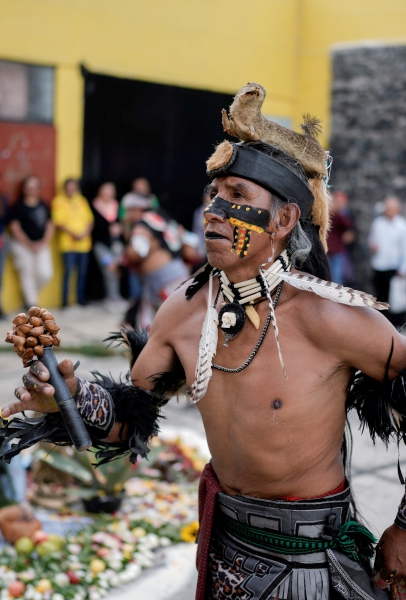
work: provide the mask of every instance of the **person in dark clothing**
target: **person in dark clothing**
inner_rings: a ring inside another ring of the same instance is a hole
[[[1,294],[3,277],[4,266],[7,250],[7,240],[5,232],[6,222],[7,218],[7,214],[9,203],[8,197],[4,193],[0,191],[0,292]],[[0,319],[4,319],[1,303],[0,304]],[[0,183],[1,181],[1,174],[0,176]]]
[[[102,274],[106,293],[106,308],[113,310],[120,310],[125,302],[120,293],[120,287],[119,266],[123,250],[123,245],[121,240],[122,230],[122,226],[119,220],[119,204],[116,198],[116,189],[113,183],[107,182],[102,185],[99,189],[97,197],[92,201],[92,208],[94,216],[93,243],[93,250]]]
[[[336,283],[343,285],[346,262],[348,258],[347,245],[353,242],[355,237],[353,221],[347,211],[342,210],[344,206],[342,200],[342,196],[347,196],[342,192],[337,191],[332,195],[331,212],[332,216],[331,223],[331,228],[328,237],[328,258],[332,275],[332,280]]]
[[[51,278],[53,274],[53,268],[51,252],[49,244],[54,233],[54,226],[51,220],[49,209],[40,197],[41,182],[38,177],[31,175],[26,178],[22,185],[22,194],[19,200],[11,208],[8,214],[7,219],[12,237],[10,247],[15,266],[19,274],[21,288],[25,306],[29,307],[38,304],[39,292]]]

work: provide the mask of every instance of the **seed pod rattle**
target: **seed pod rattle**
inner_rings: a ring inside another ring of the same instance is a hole
[[[13,330],[7,333],[6,342],[14,344],[14,350],[22,360],[24,368],[30,366],[34,360],[40,359],[50,373],[49,382],[55,389],[55,400],[73,444],[77,451],[84,451],[92,445],[90,437],[76,406],[75,402],[63,377],[58,368],[58,363],[53,350],[53,346],[60,346],[60,340],[57,334],[60,329],[55,322],[55,318],[48,310],[37,307],[30,307],[28,314],[20,313],[13,319]]]

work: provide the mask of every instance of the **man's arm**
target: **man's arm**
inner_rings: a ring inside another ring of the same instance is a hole
[[[33,247],[33,243],[28,237],[23,230],[21,226],[20,221],[14,220],[9,223],[9,227],[12,234],[15,239],[21,244],[30,249],[34,248]]]
[[[39,241],[39,245],[42,247],[48,245],[51,241],[55,231],[55,227],[51,219],[49,219],[46,225],[45,231],[42,240]]]
[[[326,307],[331,316],[324,315],[320,324],[323,334],[321,342],[327,352],[336,352],[338,365],[351,367],[361,371],[371,378],[376,380],[376,393],[381,395],[382,402],[393,403],[400,409],[394,398],[394,389],[398,389],[396,401],[402,403],[402,413],[406,414],[406,396],[404,391],[406,387],[403,382],[405,374],[400,372],[406,368],[406,338],[397,331],[382,314],[372,309],[337,305]],[[381,588],[386,585],[395,585],[406,578],[406,497],[404,495],[394,524],[385,531],[378,543],[374,569],[374,583]],[[374,384],[368,388],[370,393],[365,395],[365,403],[373,402]],[[377,421],[377,414],[372,414],[373,421]],[[395,383],[385,381],[386,376]]]
[[[320,309],[313,313],[312,317],[314,334],[317,338],[316,343],[324,349],[326,353],[335,355],[337,359],[337,366],[353,368],[361,371],[372,378],[380,382],[384,381],[386,367],[393,343],[393,350],[388,373],[389,379],[394,379],[402,369],[406,369],[406,338],[398,332],[383,314],[374,309],[348,306],[326,301],[321,301]]]
[[[177,311],[177,297],[171,297],[161,308],[157,314],[152,327],[150,337],[133,366],[131,373],[131,379],[134,387],[140,389],[140,402],[145,389],[146,400],[153,402],[154,394],[148,394],[154,387],[153,376],[174,370],[178,362],[175,352],[169,341],[171,334],[171,323],[176,321],[173,313]],[[53,400],[54,388],[48,383],[49,373],[45,366],[39,361],[35,361],[31,366],[28,373],[23,377],[24,386],[18,387],[15,391],[17,401],[3,408],[2,415],[6,419],[13,415],[26,410],[31,410],[46,413],[55,412],[58,408]],[[83,380],[79,380],[79,395],[78,392],[78,380],[75,376],[72,361],[67,359],[60,363],[59,367],[73,396],[76,396],[77,405],[82,416],[86,415],[90,418],[85,422],[91,424],[90,419],[91,394],[97,396],[106,406],[106,397],[102,398],[103,394],[99,392],[97,388],[103,388],[103,381],[90,385]],[[126,438],[126,421],[118,418],[107,436],[101,434],[103,440],[113,444]],[[123,406],[122,391],[131,391],[123,384],[120,394],[120,406],[118,411],[114,396],[109,410],[115,410],[118,416],[126,412],[127,407]],[[156,404],[162,405],[165,401],[161,394],[156,394]],[[113,395],[109,379],[106,378],[108,394]],[[128,397],[128,403],[137,402],[136,395]]]

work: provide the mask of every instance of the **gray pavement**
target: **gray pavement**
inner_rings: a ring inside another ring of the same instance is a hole
[[[352,484],[358,506],[363,518],[375,534],[379,536],[393,521],[403,490],[397,475],[398,450],[395,444],[390,444],[387,450],[382,442],[378,441],[374,446],[367,433],[362,434],[358,428],[357,415],[352,413],[350,419],[354,441],[352,468]],[[151,600],[190,600],[194,599],[195,574],[194,563],[195,545],[183,545],[168,551],[158,567],[147,572],[137,581],[112,592],[111,597],[120,600],[142,597]],[[109,332],[117,329],[120,317],[109,314],[100,306],[83,309],[74,309],[64,312],[54,313],[61,328],[61,337],[65,346],[76,347],[83,345],[97,345]],[[201,420],[197,409],[193,406],[186,407],[184,403],[173,400],[165,408],[166,420],[163,425],[163,434],[170,435],[177,432],[199,445],[204,453],[208,453]],[[89,377],[91,369],[97,369],[103,372],[110,371],[114,377],[127,371],[127,362],[124,356],[97,357],[85,356],[69,352],[65,353],[62,346],[59,357],[68,356],[74,360],[79,359],[81,364],[77,372],[82,377]],[[14,353],[1,352],[0,357],[0,407],[12,400],[14,387],[21,379],[23,371],[19,360]],[[406,474],[406,450],[402,444],[400,448],[400,458],[402,470]],[[0,322],[0,346],[8,328],[8,323]]]

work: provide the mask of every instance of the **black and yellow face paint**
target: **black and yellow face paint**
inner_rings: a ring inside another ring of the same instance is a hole
[[[259,234],[264,233],[270,222],[270,212],[266,210],[255,207],[251,205],[229,202],[216,195],[207,207],[204,212],[217,215],[224,219],[228,220],[234,227],[234,237],[231,252],[236,252],[241,259],[246,255],[249,247],[252,230]]]

